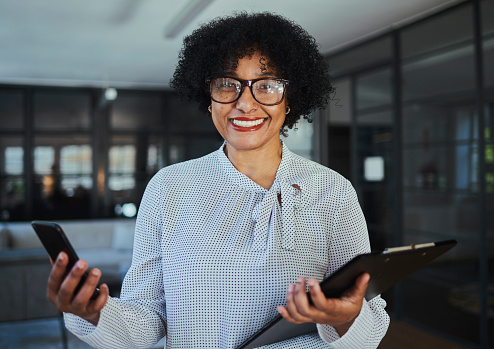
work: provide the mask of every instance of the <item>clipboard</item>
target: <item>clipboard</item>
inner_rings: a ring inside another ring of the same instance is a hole
[[[380,251],[357,255],[331,275],[320,283],[321,287],[327,298],[339,298],[342,293],[353,285],[359,275],[366,272],[370,274],[370,278],[365,298],[368,301],[387,290],[416,271],[422,268],[432,261],[448,251],[457,244],[457,240],[447,240],[437,242],[390,248]],[[317,331],[316,325],[312,323],[295,324],[288,321],[279,315],[265,325],[240,345],[236,349],[249,349],[285,340]]]

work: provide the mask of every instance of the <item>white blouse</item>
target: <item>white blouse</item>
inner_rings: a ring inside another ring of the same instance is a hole
[[[285,304],[287,286],[300,276],[313,277],[320,281],[356,255],[370,250],[367,228],[355,191],[347,180],[332,170],[294,154],[283,145],[282,160],[271,188],[266,190],[235,169],[224,153],[223,148],[201,158],[169,166],[159,171],[149,183],[142,200],[137,220],[132,264],[124,280],[120,298],[110,298],[102,311],[97,327],[71,314],[66,314],[66,326],[78,337],[97,348],[121,348],[150,347],[166,336],[166,348],[235,348],[278,314],[275,307]],[[386,332],[389,322],[384,299],[377,297],[363,304],[361,312],[348,332],[340,338],[331,325],[317,325],[318,331],[267,346],[262,348],[376,348]]]

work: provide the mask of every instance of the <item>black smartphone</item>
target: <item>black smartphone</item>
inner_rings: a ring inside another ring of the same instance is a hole
[[[62,230],[61,226],[54,222],[34,221],[31,224],[53,262],[55,262],[60,252],[64,251],[68,254],[69,262],[66,270],[65,277],[69,273],[79,258],[63,230]],[[76,289],[74,295],[78,292],[84,283],[89,273],[86,271]],[[95,299],[99,294],[99,290],[97,287],[90,299]]]

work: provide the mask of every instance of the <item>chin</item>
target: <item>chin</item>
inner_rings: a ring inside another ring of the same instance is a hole
[[[259,150],[266,147],[270,147],[270,143],[272,145],[277,144],[271,140],[265,141],[267,140],[261,140],[256,137],[246,137],[243,139],[225,139],[229,146],[236,150],[242,151],[246,151]]]

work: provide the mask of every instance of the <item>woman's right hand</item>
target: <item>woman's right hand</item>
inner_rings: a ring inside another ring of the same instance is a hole
[[[47,297],[61,312],[72,313],[82,318],[96,326],[98,323],[101,311],[107,302],[109,294],[109,290],[107,285],[103,284],[99,286],[100,292],[98,297],[92,301],[91,298],[101,276],[101,271],[96,268],[90,270],[86,281],[77,294],[73,294],[81,278],[88,267],[86,260],[78,260],[72,269],[64,279],[64,275],[68,264],[68,255],[62,251],[54,263],[48,280]]]

